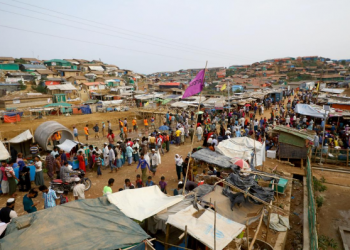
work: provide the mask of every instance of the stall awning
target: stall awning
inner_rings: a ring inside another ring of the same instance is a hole
[[[136,220],[141,221],[156,214],[161,211],[171,206],[176,204],[185,198],[181,195],[175,196],[168,196],[163,193],[158,186],[151,186],[138,189],[129,189],[119,192],[108,195],[108,201],[115,205],[127,216]]]
[[[185,231],[185,226],[187,226],[187,232],[192,236],[200,241],[211,249],[214,249],[214,213],[212,210],[206,209],[204,213],[198,218],[197,218],[192,215],[198,211],[191,205],[185,209],[180,211],[174,215],[170,215],[168,218],[167,223],[181,230]],[[245,225],[232,221],[217,213],[216,216],[216,249],[220,250],[224,248],[245,229]],[[198,206],[200,210],[205,209],[199,205]]]
[[[66,152],[69,152],[79,143],[68,139],[67,138],[64,142],[58,145],[57,146],[61,149]]]
[[[307,104],[297,104],[295,108],[295,112],[302,115],[310,116],[320,118],[324,118],[324,112],[326,111],[321,112],[317,110],[311,106]]]

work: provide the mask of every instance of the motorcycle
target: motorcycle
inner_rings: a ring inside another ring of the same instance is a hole
[[[73,181],[68,182],[64,182],[60,179],[56,179],[51,181],[50,186],[55,192],[60,191],[72,191],[75,185],[75,182]],[[82,170],[78,170],[71,173],[74,174],[75,177],[79,177],[82,181],[82,184],[86,185],[85,186],[85,191],[89,190],[91,187],[91,181],[89,178],[85,178],[85,172]]]

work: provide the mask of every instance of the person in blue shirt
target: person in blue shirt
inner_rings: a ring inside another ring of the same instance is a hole
[[[32,199],[32,198],[36,198],[38,195],[38,191],[34,188],[30,190],[28,194],[27,194],[23,197],[23,201],[24,211],[26,211],[28,213],[32,213],[37,211],[36,205],[37,206],[39,202],[34,203]]]
[[[146,179],[147,177],[147,167],[150,172],[150,168],[149,165],[145,159],[144,158],[144,154],[141,154],[141,158],[140,159],[137,167],[135,171],[135,173],[140,166],[141,166],[142,176],[142,181],[144,184],[145,182],[147,187],[147,185]]]
[[[325,122],[322,118],[321,127],[324,128],[325,124]]]
[[[130,166],[132,162],[132,156],[133,150],[130,146],[129,143],[126,148],[126,154],[128,162],[129,167]]]
[[[56,195],[55,191],[48,187],[44,185],[43,185],[39,187],[39,189],[42,193],[43,192],[44,203],[44,207],[45,209],[49,208],[54,207],[59,204],[59,199]]]
[[[148,176],[148,179],[146,183],[145,184],[146,187],[155,185],[156,184],[152,181],[152,177],[150,176]]]

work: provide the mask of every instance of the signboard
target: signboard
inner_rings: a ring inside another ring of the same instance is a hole
[[[19,104],[20,102],[20,100],[18,99],[14,99],[13,102],[15,104]]]

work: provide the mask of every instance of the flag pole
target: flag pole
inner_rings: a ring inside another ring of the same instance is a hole
[[[194,137],[195,133],[193,133],[192,137],[192,141],[190,153],[188,164],[187,163],[186,176],[183,178],[185,178],[183,190],[183,195],[185,194],[185,190],[188,174],[189,167],[190,161],[192,154],[194,141]],[[202,99],[202,90],[200,93],[200,97],[198,106],[197,111],[194,122],[197,123],[199,113],[200,109],[200,107]],[[205,77],[208,61],[206,61],[206,63],[204,71],[204,75],[202,84],[204,85],[205,81]]]

